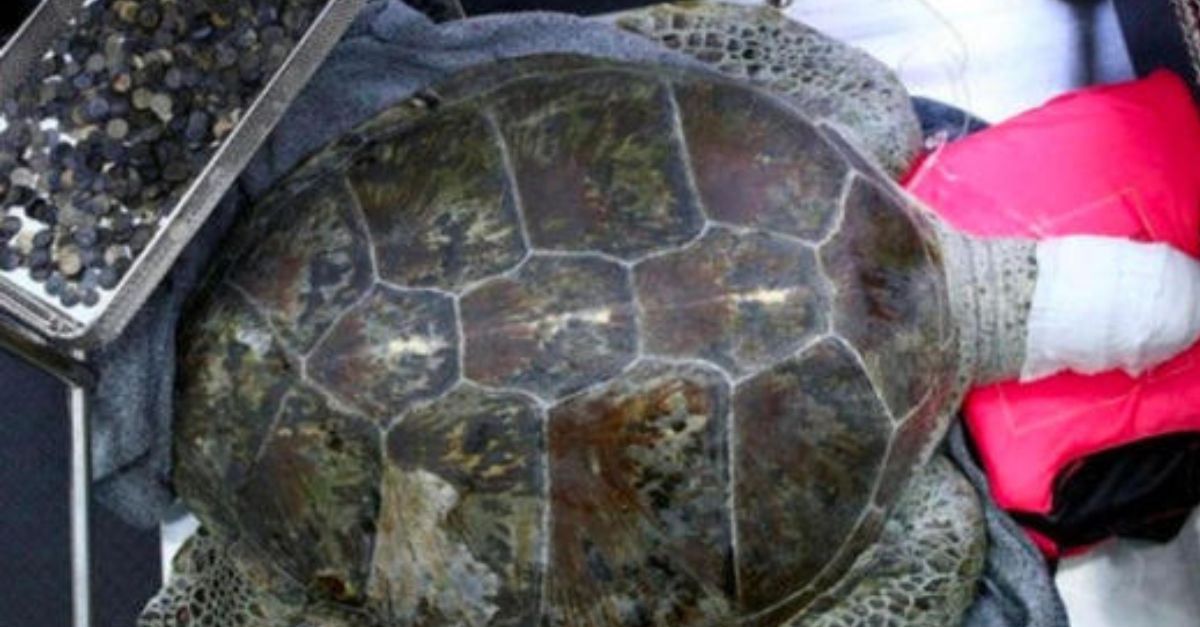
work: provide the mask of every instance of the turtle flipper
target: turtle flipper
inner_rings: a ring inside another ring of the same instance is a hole
[[[788,623],[788,627],[854,627],[870,625],[896,625],[930,627],[957,627],[973,601],[983,566],[986,547],[986,535],[982,510],[977,492],[945,457],[937,456],[916,476],[889,519],[877,544],[860,557],[844,580],[847,584],[835,588],[816,601],[800,616]]]
[[[137,623],[137,627],[181,627],[187,625],[208,625],[254,627],[291,627],[303,611],[303,594],[291,603],[278,593],[278,585],[265,584],[263,573],[245,558],[238,547],[202,529],[186,543],[174,561],[175,571],[170,580],[145,607]]]
[[[720,2],[689,1],[654,6],[621,14],[616,25],[706,62],[726,75],[749,80],[790,98],[806,115],[837,125],[878,161],[890,175],[897,176],[905,173],[921,146],[920,125],[905,87],[888,67],[866,53],[787,17],[782,11],[771,7],[734,5]]]
[[[409,6],[423,13],[435,22],[446,22],[465,18],[466,15],[460,0],[405,0]]]

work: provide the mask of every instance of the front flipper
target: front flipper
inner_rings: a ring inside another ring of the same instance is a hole
[[[196,535],[189,539],[174,560],[174,572],[170,580],[146,606],[138,620],[137,627],[180,627],[192,625],[259,627],[290,627],[303,610],[303,594],[278,583],[279,578],[270,576],[252,563],[239,548],[201,529]]]
[[[621,28],[646,37],[712,65],[726,75],[749,80],[791,99],[805,115],[837,125],[878,161],[890,175],[898,176],[906,172],[921,146],[921,128],[907,91],[889,68],[866,53],[793,20],[776,9],[763,6],[742,6],[716,2],[690,1],[655,6],[622,13],[616,22]]]
[[[916,476],[889,519],[877,544],[858,559],[845,579],[847,585],[836,587],[789,623],[787,627],[864,627],[868,625],[898,625],[908,627],[957,627],[973,601],[983,567],[986,549],[986,530],[978,495],[974,488],[946,458],[938,455]]]
[[[138,620],[137,627],[381,627],[380,621],[352,609],[312,600],[298,584],[268,566],[243,544],[226,541],[203,528],[183,545],[175,559],[173,576],[146,606]]]

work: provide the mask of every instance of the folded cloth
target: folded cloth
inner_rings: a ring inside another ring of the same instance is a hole
[[[262,194],[307,155],[379,111],[465,67],[497,59],[551,51],[694,66],[696,62],[660,48],[641,37],[626,35],[604,24],[565,15],[537,13],[486,17],[436,26],[401,2],[390,0],[370,4],[294,104],[211,219],[181,257],[167,278],[119,341],[95,356],[102,378],[93,399],[93,462],[99,498],[129,521],[144,526],[154,526],[173,498],[169,482],[175,328],[187,297],[204,276],[206,264],[238,210]],[[1041,560],[1004,514],[989,507],[988,577],[968,627],[1054,627],[1066,623],[1045,618],[1062,615],[1061,607]],[[936,128],[961,127],[962,112],[939,110],[935,115],[951,115]],[[973,476],[977,486],[986,491],[985,483]]]

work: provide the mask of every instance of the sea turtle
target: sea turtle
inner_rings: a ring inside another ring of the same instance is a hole
[[[764,88],[701,70],[565,56],[538,56],[477,67],[379,116],[303,165],[252,211],[181,334],[175,480],[178,490],[209,530],[180,556],[180,574],[146,610],[142,625],[612,625],[955,624],[973,595],[983,542],[977,498],[944,460],[927,464],[969,379],[1016,372],[1035,266],[1029,243],[976,241],[956,235],[908,198],[838,130]]]

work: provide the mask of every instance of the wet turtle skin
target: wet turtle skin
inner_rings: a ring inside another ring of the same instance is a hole
[[[243,220],[223,263],[183,325],[175,450],[177,489],[207,527],[258,552],[310,598],[392,625],[651,626],[786,624],[836,584],[880,534],[887,515],[941,436],[958,393],[958,361],[940,255],[927,218],[835,132],[765,91],[704,72],[549,55],[487,65],[382,114],[302,166]]]
[[[693,57],[729,75],[764,87],[789,99],[810,118],[832,124],[896,178],[904,175],[922,147],[921,127],[906,88],[890,68],[867,53],[786,16],[785,12],[763,5],[730,4],[709,0],[683,0],[635,9],[621,14],[617,22],[621,28]]]

